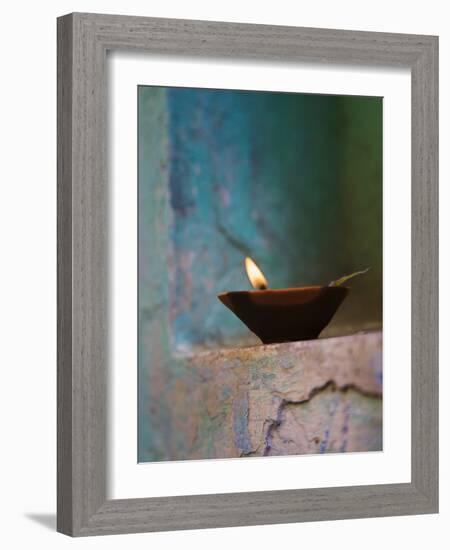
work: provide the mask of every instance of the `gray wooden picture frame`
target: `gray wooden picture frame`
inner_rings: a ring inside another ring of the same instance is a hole
[[[438,512],[438,37],[366,32],[75,13],[58,18],[58,480],[57,531],[74,536],[266,524],[429,513]],[[106,147],[106,54],[108,50],[133,50],[147,53],[329,63],[376,65],[410,68],[412,85],[412,389],[411,401],[412,439],[412,478],[411,483],[119,500],[107,500],[106,433],[107,428],[108,302],[108,189]]]

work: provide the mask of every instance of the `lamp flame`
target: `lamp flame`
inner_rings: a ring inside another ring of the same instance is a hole
[[[260,269],[256,264],[250,257],[245,257],[245,267],[247,275],[253,287],[258,290],[264,290],[268,288],[268,283],[264,275]]]

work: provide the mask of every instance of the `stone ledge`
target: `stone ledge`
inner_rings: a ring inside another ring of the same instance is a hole
[[[165,397],[170,404],[170,416],[163,425],[159,420],[160,439],[167,439],[165,447],[169,452],[159,460],[174,460],[339,452],[375,451],[382,449],[382,332],[374,332],[326,339],[206,352],[179,361],[177,367],[166,380]]]

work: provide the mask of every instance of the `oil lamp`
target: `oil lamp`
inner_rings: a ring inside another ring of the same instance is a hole
[[[324,328],[326,327],[349,292],[348,288],[342,285],[349,279],[368,270],[359,271],[334,281],[327,286],[311,286],[295,288],[273,289],[268,288],[267,280],[261,270],[251,258],[247,257],[245,261],[245,267],[249,280],[255,290],[226,292],[218,295],[219,300],[235,314],[240,320],[266,344],[282,342],[316,339]]]

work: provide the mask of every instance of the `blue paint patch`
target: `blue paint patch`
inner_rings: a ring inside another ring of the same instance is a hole
[[[381,390],[383,383],[383,356],[382,351],[377,351],[374,355],[371,360],[371,367],[374,373],[377,384]]]
[[[241,454],[249,453],[252,450],[250,436],[248,429],[248,396],[247,393],[241,394],[233,402],[232,409],[234,442],[236,447]]]
[[[319,448],[319,453],[323,454],[326,451],[329,440],[330,431],[328,428],[325,430],[324,437],[321,442]]]
[[[381,387],[383,383],[383,372],[382,370],[378,370],[376,373],[377,384],[378,383]]]
[[[351,411],[351,405],[347,404],[344,410],[344,422],[341,431],[343,435],[343,440],[340,448],[340,452],[346,452],[347,447],[348,443],[348,438],[349,426]]]

